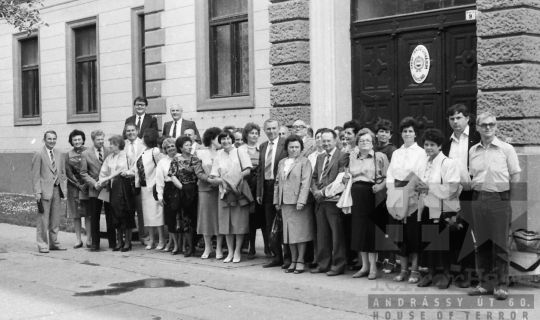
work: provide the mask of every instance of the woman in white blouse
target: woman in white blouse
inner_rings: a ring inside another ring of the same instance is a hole
[[[423,136],[424,146],[427,156],[421,163],[419,174],[421,180],[415,190],[420,193],[424,208],[422,215],[422,224],[433,227],[424,229],[432,235],[424,238],[431,239],[437,239],[429,243],[429,250],[425,250],[421,254],[422,265],[426,264],[430,273],[418,283],[418,287],[427,287],[433,283],[436,267],[443,267],[443,276],[438,284],[439,289],[447,289],[450,284],[448,277],[450,270],[452,252],[461,248],[452,248],[454,243],[461,243],[452,237],[456,232],[443,232],[449,222],[444,220],[453,218],[460,209],[460,203],[459,198],[462,188],[460,184],[460,171],[459,164],[454,160],[446,157],[440,150],[445,139],[444,135],[439,129],[427,129]],[[457,221],[455,228],[460,229]]]
[[[174,138],[168,138],[163,141],[162,146],[163,151],[168,155],[159,162],[156,169],[156,189],[158,197],[158,204],[163,207],[165,225],[167,226],[170,237],[173,241],[174,247],[171,253],[173,256],[180,252],[181,243],[179,240],[179,233],[177,229],[177,224],[178,204],[172,205],[174,201],[178,202],[178,197],[175,197],[178,192],[172,181],[171,177],[168,175],[171,163],[176,155],[177,153]]]
[[[136,227],[134,215],[135,209],[134,197],[132,193],[131,183],[131,179],[134,175],[133,165],[130,159],[123,150],[125,146],[125,142],[122,136],[118,135],[113,135],[109,140],[111,153],[104,161],[102,165],[99,177],[98,185],[102,187],[107,186],[110,190],[110,200],[113,211],[112,219],[113,225],[117,230],[117,246],[112,250],[126,252],[132,249],[131,241],[132,229]],[[123,232],[125,235],[125,244],[123,241]]]
[[[223,131],[218,137],[218,141],[223,149],[219,150],[212,167],[211,176],[208,180],[212,184],[219,187],[219,203],[218,207],[219,233],[225,235],[228,248],[228,256],[222,261],[225,263],[233,262],[238,264],[241,260],[241,248],[245,234],[249,233],[249,214],[250,202],[253,200],[249,188],[244,178],[249,175],[252,167],[251,161],[249,155],[244,150],[240,150],[234,147],[234,134],[228,131]],[[240,188],[243,184],[247,193],[242,191]]]
[[[399,131],[404,142],[402,146],[393,153],[392,158],[387,174],[386,182],[387,190],[387,207],[390,214],[402,223],[398,225],[393,226],[388,226],[389,237],[393,239],[399,249],[397,253],[401,263],[401,273],[392,280],[400,282],[404,281],[408,274],[408,263],[411,259],[411,274],[409,278],[409,283],[418,283],[420,276],[418,269],[418,254],[421,249],[421,225],[419,221],[418,208],[418,194],[414,189],[418,181],[418,176],[420,168],[420,164],[425,160],[426,156],[425,150],[418,146],[415,140],[420,129],[419,123],[413,117],[406,117],[400,122]]]
[[[145,150],[139,156],[136,161],[135,180],[136,187],[140,189],[142,204],[144,224],[148,230],[150,239],[146,248],[147,250],[151,250],[154,246],[154,233],[157,228],[159,236],[159,243],[155,250],[162,250],[165,245],[164,232],[163,225],[164,227],[163,208],[158,203],[157,199],[154,199],[153,192],[153,187],[156,181],[155,177],[157,164],[164,156],[157,146],[157,142],[159,135],[157,131],[153,129],[147,129],[144,134],[143,139]]]

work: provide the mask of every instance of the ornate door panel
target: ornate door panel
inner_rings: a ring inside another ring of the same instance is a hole
[[[355,43],[355,73],[359,75],[356,87],[355,98],[362,107],[355,110],[353,117],[370,126],[372,126],[378,119],[383,118],[394,120],[395,115],[393,112],[396,106],[395,85],[394,44],[389,36],[381,36],[358,39]]]

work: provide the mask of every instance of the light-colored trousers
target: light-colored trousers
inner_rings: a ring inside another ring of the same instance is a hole
[[[36,237],[38,249],[45,250],[59,246],[60,244],[57,239],[58,231],[59,233],[60,218],[62,211],[62,207],[59,187],[53,187],[53,195],[51,199],[47,200],[42,199],[43,209],[44,207],[44,213],[37,213],[37,227]]]

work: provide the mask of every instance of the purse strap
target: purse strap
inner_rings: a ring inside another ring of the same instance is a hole
[[[442,161],[441,163],[440,176],[441,186],[443,183],[442,170],[442,166],[445,160],[446,160],[446,156]],[[441,214],[443,211],[443,199],[441,199]]]
[[[241,168],[241,172],[245,171],[244,170],[242,164],[242,162],[239,156],[239,150],[237,147],[236,151],[237,149],[237,157]]]

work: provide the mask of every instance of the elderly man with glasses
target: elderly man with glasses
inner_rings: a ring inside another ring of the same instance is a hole
[[[516,152],[513,146],[500,140],[496,137],[497,125],[495,116],[487,111],[478,116],[477,125],[481,138],[480,142],[472,147],[469,152],[469,168],[472,179],[471,186],[473,190],[472,209],[475,228],[474,233],[477,245],[475,254],[479,279],[479,286],[468,293],[472,296],[495,294],[496,300],[506,300],[508,296],[509,273],[508,240],[508,234],[512,219],[510,200],[510,192],[515,190],[515,185],[520,179],[521,170]]]
[[[312,153],[316,151],[317,147],[314,139],[308,136],[308,125],[302,120],[296,120],[293,124],[292,129],[292,133],[300,137],[303,141],[304,149],[301,153],[302,156],[307,157]]]

